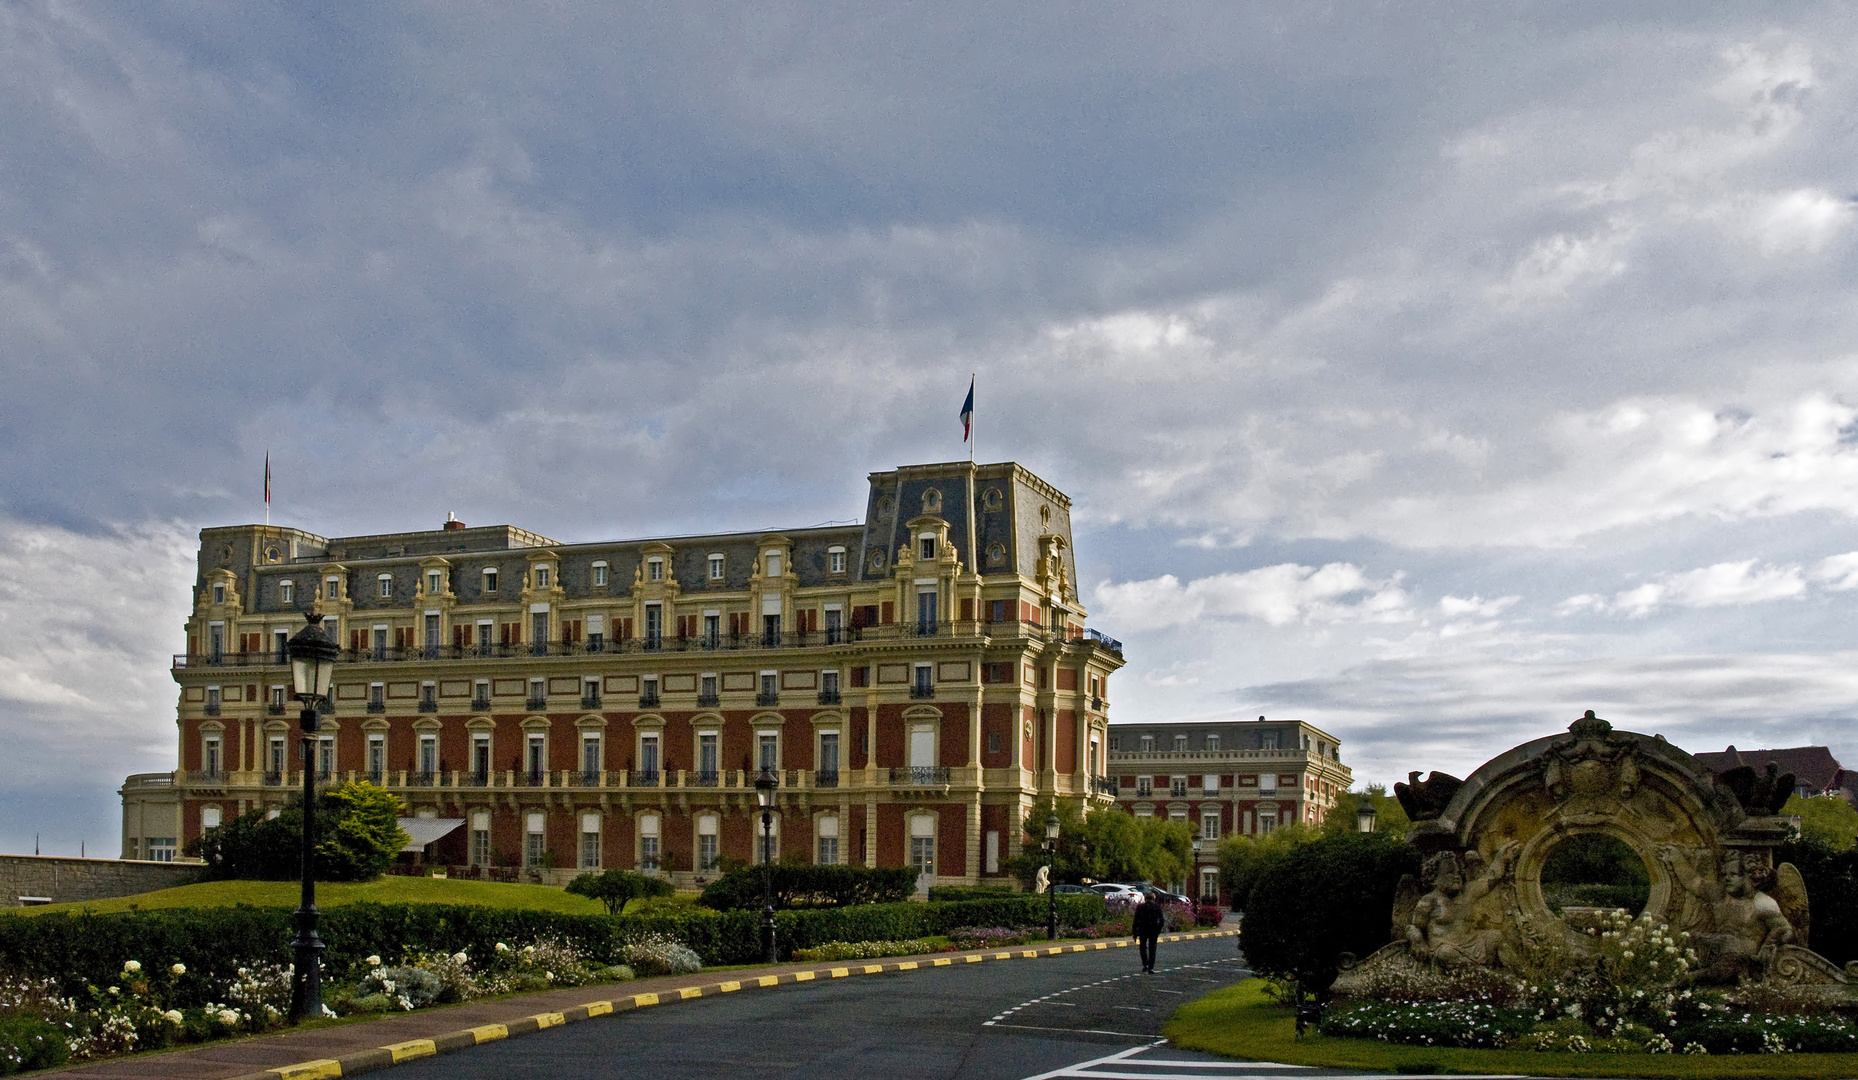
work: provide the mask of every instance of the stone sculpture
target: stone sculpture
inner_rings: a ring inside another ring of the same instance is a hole
[[[1477,853],[1438,852],[1425,861],[1425,881],[1430,889],[1417,901],[1405,928],[1405,940],[1412,958],[1441,967],[1486,966],[1514,962],[1506,954],[1507,936],[1502,927],[1494,924],[1484,902],[1494,889],[1507,882],[1518,846],[1512,842],[1501,849],[1487,865]]]

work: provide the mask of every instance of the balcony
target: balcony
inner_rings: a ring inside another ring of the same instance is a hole
[[[418,704],[418,711],[424,713],[436,713],[438,710],[438,704],[436,699],[422,698]]]
[[[1091,781],[1093,791],[1097,793],[1116,797],[1120,791],[1119,783],[1115,777],[1095,776]]]
[[[228,782],[227,775],[224,770],[189,770],[186,774],[186,780],[189,787],[202,788],[224,788]]]
[[[547,702],[545,696],[530,696],[525,703],[525,707],[528,711],[539,712],[546,710]]]
[[[216,699],[209,699],[204,706],[204,714],[208,716],[219,716],[222,712],[222,705],[220,700]]]
[[[1090,703],[1090,710],[1098,712],[1103,711],[1104,703],[1102,698],[1092,696]]]
[[[814,786],[820,788],[835,788],[839,786],[839,772],[835,770],[820,770],[814,774]]]
[[[470,707],[473,712],[488,712],[491,708],[491,700],[487,697],[473,697]]]
[[[705,771],[700,770],[689,775],[695,787],[720,787],[720,774],[715,770]]]
[[[914,628],[914,636],[921,637],[937,637],[939,632],[938,624],[932,620],[927,621],[919,621]]]
[[[285,779],[285,773],[277,771],[266,771],[263,775],[263,785],[270,787],[280,787],[284,785]]]
[[[632,772],[629,777],[629,786],[653,788],[660,786],[660,773],[656,770],[638,770]]]
[[[367,702],[366,711],[371,714],[384,714],[386,711],[386,706],[384,700],[372,699]]]
[[[644,709],[656,708],[660,706],[660,694],[655,690],[644,692],[640,694],[639,701],[639,708]]]
[[[779,702],[779,696],[778,692],[762,691],[756,695],[756,705],[766,707],[778,706]]]
[[[936,696],[935,685],[922,683],[911,685],[910,694],[911,699],[934,699]]]
[[[841,693],[837,690],[821,690],[817,696],[817,704],[824,706],[836,706],[841,704]]]
[[[697,700],[698,707],[711,708],[719,707],[720,703],[719,695],[715,693],[699,693]]]
[[[515,786],[524,787],[539,788],[551,786],[549,783],[550,775],[547,770],[527,770],[514,773]]]
[[[415,771],[407,774],[406,782],[408,786],[415,787],[429,788],[443,786],[444,774],[432,771]]]
[[[950,776],[950,768],[937,766],[935,767],[915,767],[893,768],[889,769],[889,781],[892,785],[905,786],[933,786],[948,785]]]
[[[482,788],[493,786],[493,774],[487,771],[473,771],[462,774],[461,786]]]
[[[581,770],[581,771],[567,773],[568,785],[589,788],[601,787],[602,773],[599,771]]]
[[[581,708],[585,710],[597,710],[601,708],[601,697],[597,694],[584,694],[581,700]]]
[[[268,715],[277,716],[285,715],[286,711],[286,705],[281,702],[274,701],[267,704],[266,711]]]

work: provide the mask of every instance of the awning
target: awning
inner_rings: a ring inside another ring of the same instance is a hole
[[[410,836],[409,842],[401,849],[402,853],[419,853],[428,845],[448,835],[466,822],[463,818],[434,818],[400,817],[396,819],[400,828]]]

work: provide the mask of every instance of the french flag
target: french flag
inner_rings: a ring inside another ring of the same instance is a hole
[[[968,441],[971,435],[972,425],[972,418],[974,407],[974,380],[972,376],[970,388],[960,414],[960,418],[963,424],[964,432],[964,442]]]

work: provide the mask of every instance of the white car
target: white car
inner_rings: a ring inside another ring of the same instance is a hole
[[[1089,887],[1094,891],[1103,896],[1106,900],[1116,900],[1132,903],[1140,902],[1143,894],[1138,887],[1123,884],[1107,883],[1099,883]]]

